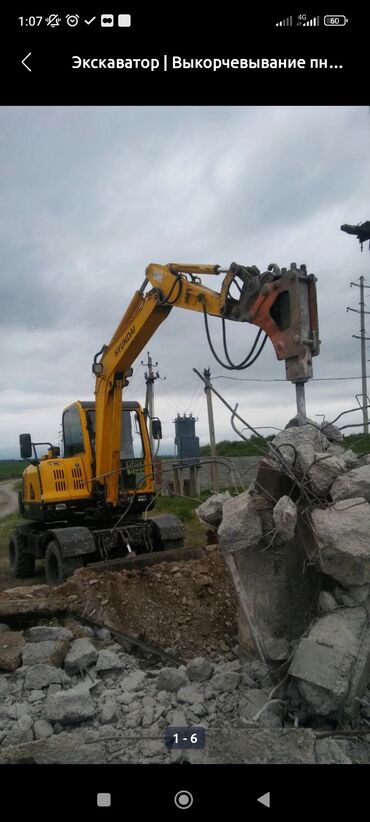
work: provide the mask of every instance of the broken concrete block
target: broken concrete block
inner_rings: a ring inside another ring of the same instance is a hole
[[[287,541],[283,539],[270,545],[266,551],[266,545],[261,544],[247,551],[240,551],[235,556],[235,562],[241,578],[252,620],[258,627],[258,634],[263,644],[273,638],[285,637],[289,641],[300,638],[317,612],[317,603],[321,585],[316,567],[312,563],[308,567],[305,563],[306,558],[301,539],[297,537],[298,523],[294,540]],[[254,646],[249,625],[240,608],[239,625],[239,635],[240,653],[248,658],[254,650]],[[271,517],[270,532],[274,526],[271,509]],[[266,539],[271,543],[271,536]]]
[[[95,706],[88,691],[83,692],[79,689],[70,689],[67,691],[63,691],[47,697],[45,705],[45,718],[50,721],[57,721],[66,724],[77,724],[93,717],[95,713]]]
[[[10,628],[8,632],[2,632],[0,636],[0,671],[7,671],[11,672],[16,670],[21,664],[21,653],[25,643],[23,631],[20,632],[10,631]]]
[[[331,488],[330,494],[333,501],[349,499],[355,497],[362,497],[370,502],[370,465],[363,465],[352,470],[343,476],[338,476]]]
[[[120,686],[123,691],[132,691],[139,690],[142,686],[143,682],[145,678],[145,672],[138,670],[134,671],[126,677],[124,677],[120,684]]]
[[[349,471],[366,463],[359,461],[359,455],[352,451],[352,449],[345,448],[337,443],[330,443],[327,452],[334,456],[340,457],[344,462],[346,466],[346,470]]]
[[[273,510],[273,520],[278,534],[286,540],[291,540],[294,536],[295,528],[297,521],[297,508],[289,496],[282,496],[276,504]]]
[[[300,693],[313,713],[325,716],[340,711],[351,717],[358,709],[359,703],[355,701],[356,697],[361,697],[370,678],[370,633],[367,629],[367,613],[363,607],[338,609],[321,617],[312,628],[307,636],[302,638],[297,646],[288,673],[297,679]]]
[[[156,687],[158,691],[176,692],[179,688],[188,684],[188,679],[185,672],[176,668],[168,667],[163,667],[159,673],[156,682]]]
[[[116,722],[120,717],[120,711],[118,706],[114,700],[108,701],[104,704],[101,712],[100,721],[102,725],[108,725]]]
[[[209,684],[210,690],[218,692],[230,692],[235,691],[238,687],[241,681],[241,677],[240,673],[233,671],[228,671],[215,674]]]
[[[311,556],[320,566],[323,572],[331,576],[346,587],[350,585],[362,585],[370,582],[370,505],[362,498],[355,498],[338,502],[334,505],[324,509],[316,509],[312,510],[313,539],[316,544],[316,553]]]
[[[57,667],[61,666],[63,663],[68,645],[62,641],[47,640],[45,641],[31,642],[25,645],[22,651],[22,655],[23,665],[28,666],[39,664],[55,665]]]
[[[358,467],[364,463],[359,463],[358,455],[350,449],[345,449],[342,456],[346,464],[347,470],[351,470]]]
[[[19,730],[23,732],[25,732],[31,729],[33,725],[33,721],[30,715],[25,713],[24,713],[18,718],[17,722]]]
[[[202,696],[200,692],[196,690],[196,687],[191,684],[180,688],[177,693],[177,698],[180,703],[187,703],[191,705],[197,705],[202,703]]]
[[[62,670],[51,665],[41,664],[37,664],[30,667],[27,671],[25,678],[25,690],[38,690],[48,686],[53,683],[60,685],[61,682],[68,679],[67,675]]]
[[[330,443],[315,425],[306,424],[308,425],[289,428],[279,433],[272,442],[273,446],[278,447],[280,453],[298,476],[305,474],[314,460],[314,454],[326,451]]]
[[[306,421],[306,425],[309,425],[315,427],[320,430],[329,441],[331,443],[339,443],[343,441],[343,435],[339,428],[332,424],[333,423],[323,421],[321,425],[315,421],[307,417]],[[285,427],[285,430],[294,427],[298,427],[299,423],[297,415],[289,421]]]
[[[187,725],[187,721],[185,712],[181,709],[176,709],[170,714],[169,725],[180,727],[184,727]]]
[[[263,536],[262,523],[258,512],[256,509],[253,497],[247,491],[235,497],[231,497],[223,504],[223,518],[221,524],[218,529],[218,536],[221,549],[232,553],[246,550],[257,545]]]
[[[189,662],[186,669],[187,670],[187,674],[190,680],[200,681],[204,681],[209,680],[212,676],[214,668],[213,664],[206,659],[202,657],[197,657]]]
[[[122,670],[124,667],[124,663],[116,653],[108,649],[103,649],[105,650],[100,651],[97,661],[96,668],[97,673],[105,672],[109,671]]]
[[[53,726],[45,719],[35,720],[34,727],[34,731],[35,739],[44,739],[53,736]]]
[[[72,631],[64,627],[56,626],[36,626],[30,628],[28,632],[30,642],[55,641],[60,640],[69,642],[74,639]]]
[[[315,453],[313,463],[309,469],[308,475],[312,489],[315,493],[326,495],[329,491],[332,485],[337,478],[347,470],[346,464],[342,457],[334,456],[321,453]]]
[[[324,436],[328,439],[330,443],[341,443],[343,440],[343,435],[339,428],[331,423],[327,423],[324,421],[320,426],[320,430]]]
[[[222,519],[222,508],[224,503],[231,497],[229,491],[221,494],[215,494],[208,498],[208,499],[195,509],[195,511],[200,520],[217,528],[220,524]]]
[[[87,668],[91,665],[95,663],[98,658],[98,653],[97,651],[88,638],[81,638],[75,640],[71,645],[65,660],[65,670],[71,675],[80,673],[80,671]]]

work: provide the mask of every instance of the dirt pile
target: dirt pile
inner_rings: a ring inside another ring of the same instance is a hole
[[[67,613],[90,619],[141,639],[163,649],[172,648],[182,660],[186,660],[205,652],[226,652],[235,644],[237,633],[237,598],[218,548],[209,545],[204,552],[204,558],[181,563],[161,563],[152,567],[129,571],[99,571],[87,568],[79,570],[62,586],[53,589],[43,586],[10,589],[0,594],[0,618],[5,621],[13,615],[32,613],[49,615]]]

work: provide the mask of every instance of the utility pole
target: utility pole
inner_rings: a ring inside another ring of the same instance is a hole
[[[369,425],[367,404],[368,406],[366,360],[366,342],[369,338],[366,337],[365,323],[365,315],[370,313],[365,310],[364,289],[370,287],[364,283],[364,276],[360,276],[360,285],[356,282],[351,282],[351,287],[355,286],[360,288],[360,311],[347,307],[347,311],[350,310],[360,314],[361,324],[360,335],[351,335],[355,338],[361,340],[361,359],[362,381],[362,391],[363,429],[365,434],[368,434]],[[362,252],[364,242],[370,239],[370,221],[367,221],[357,225],[343,224],[340,229],[349,234],[355,235],[359,241]]]
[[[360,283],[352,282],[350,283],[351,287],[355,286],[360,288],[360,310],[354,309],[347,307],[347,311],[353,311],[360,314],[361,327],[359,335],[351,335],[355,338],[361,340],[361,360],[362,382],[362,392],[363,428],[364,434],[368,434],[369,428],[368,410],[366,406],[368,405],[367,384],[366,357],[366,341],[370,339],[366,337],[365,320],[365,314],[369,314],[370,312],[365,311],[364,289],[370,287],[364,284],[364,276],[360,276]]]
[[[211,459],[211,469],[212,485],[215,491],[219,492],[219,487],[218,466],[215,460],[216,456],[216,445],[212,398],[212,390],[210,369],[204,369],[203,374],[205,382],[205,390],[207,401],[207,406],[210,442]]]
[[[154,416],[154,384],[155,380],[160,378],[159,372],[154,373],[153,368],[158,366],[158,362],[154,363],[153,362],[149,352],[147,352],[147,362],[140,361],[143,366],[148,368],[148,370],[145,374],[146,390],[145,407],[148,411],[149,418],[150,422]],[[152,456],[154,456],[154,441],[152,435],[151,425],[149,425],[149,436]]]

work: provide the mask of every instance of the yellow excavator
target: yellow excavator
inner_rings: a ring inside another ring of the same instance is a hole
[[[59,448],[49,443],[32,442],[30,434],[20,434],[20,456],[31,464],[23,472],[23,488],[19,498],[20,513],[27,522],[18,526],[10,537],[9,558],[11,573],[17,577],[27,577],[33,574],[36,559],[45,559],[46,578],[50,585],[60,584],[79,567],[95,562],[182,546],[184,533],[182,522],[172,515],[146,516],[154,506],[155,490],[152,456],[148,432],[149,422],[153,439],[161,439],[161,424],[158,418],[148,420],[148,411],[138,403],[122,401],[123,389],[132,373],[133,363],[161,323],[166,319],[173,308],[177,307],[203,314],[207,338],[216,359],[221,362],[211,342],[208,316],[216,316],[222,320],[226,368],[242,370],[255,362],[269,336],[278,359],[286,361],[286,378],[296,383],[297,392],[312,375],[312,357],[319,353],[318,323],[315,277],[292,263],[288,269],[272,264],[262,273],[255,267],[232,263],[227,270],[215,265],[195,265],[171,263],[166,265],[151,264],[147,267],[143,284],[135,293],[110,342],[95,355],[92,368],[95,379],[95,402],[77,401],[64,410],[62,419],[63,458]],[[252,349],[242,362],[235,365],[227,352],[225,328],[227,320],[256,325],[259,330]],[[202,285],[201,276],[224,274],[221,290],[217,292]],[[39,459],[36,448],[41,445],[48,445],[47,454]]]

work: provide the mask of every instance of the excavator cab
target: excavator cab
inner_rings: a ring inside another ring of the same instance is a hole
[[[101,513],[104,507],[105,477],[95,477],[95,402],[78,402],[64,409],[62,420],[63,454],[60,458],[59,448],[48,443],[33,443],[29,434],[20,435],[21,456],[30,462],[23,475],[23,491],[20,503],[22,514],[25,518],[47,522],[82,520],[90,517],[91,505],[99,500]],[[138,514],[150,505],[154,492],[152,459],[145,412],[137,402],[123,402],[122,406],[121,423],[119,497],[116,512],[118,516],[122,505],[126,507],[129,500],[132,513]],[[36,448],[41,445],[49,445],[47,454],[39,459]]]
[[[119,485],[121,494],[128,492],[141,492],[147,485],[147,480],[152,480],[152,459],[146,423],[146,414],[137,402],[123,402],[122,406],[120,450],[120,478]],[[86,411],[87,426],[90,438],[90,442],[93,454],[95,455],[95,403],[82,403]]]

